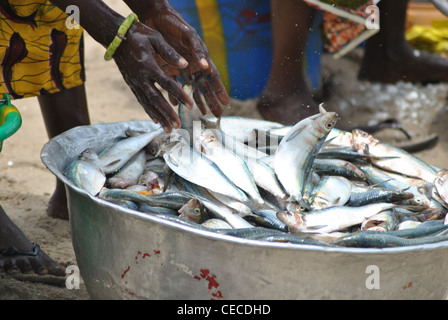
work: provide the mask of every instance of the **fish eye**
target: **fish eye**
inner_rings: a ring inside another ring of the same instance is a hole
[[[151,147],[150,153],[154,155],[155,153],[156,155],[156,149],[154,146],[152,149]]]
[[[195,208],[194,211],[196,214],[199,214],[201,210],[199,209],[201,208]]]
[[[332,122],[328,122],[325,124],[326,128],[331,129],[333,127],[333,123]]]

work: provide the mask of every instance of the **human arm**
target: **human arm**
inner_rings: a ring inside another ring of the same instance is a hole
[[[151,118],[162,125],[166,132],[170,132],[173,128],[179,128],[181,123],[179,117],[157,87],[155,86],[156,82],[171,95],[188,107],[192,107],[193,101],[182,89],[177,82],[168,75],[159,67],[157,60],[163,59],[172,69],[183,69],[189,64],[178,52],[165,41],[159,32],[139,22],[134,22],[127,33],[126,38],[118,48],[113,57],[124,79],[140,103]],[[116,34],[119,27],[125,18],[113,10],[102,1],[80,0],[51,0],[52,3],[64,11],[67,6],[76,5],[80,11],[80,25],[99,43],[105,47],[109,46]]]
[[[220,77],[216,67],[210,57],[206,46],[193,27],[188,24],[182,16],[171,6],[167,0],[123,0],[140,18],[142,22],[159,31],[169,44],[188,61],[188,73],[194,77],[206,76],[206,81],[201,84],[200,88],[204,96],[206,103],[214,115],[218,117],[222,114],[221,105],[229,105],[229,97]],[[207,109],[203,105],[197,90],[195,93],[195,100],[202,112],[205,113]]]

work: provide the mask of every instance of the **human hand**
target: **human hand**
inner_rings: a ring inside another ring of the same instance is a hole
[[[207,104],[214,115],[218,117],[222,115],[222,109],[221,105],[228,105],[230,100],[226,90],[221,80],[217,69],[210,57],[206,46],[193,27],[189,25],[181,15],[166,0],[150,1],[131,1],[126,1],[131,8],[140,18],[142,22],[160,32],[166,41],[181,55],[188,61],[187,71],[193,80],[204,76],[206,81],[201,82],[199,89],[201,90]],[[193,98],[204,115],[206,110],[198,90],[194,91]],[[167,73],[175,76],[179,76],[179,69],[175,70],[165,67],[162,61],[161,66]]]
[[[180,128],[181,122],[176,113],[155,84],[156,82],[173,97],[191,109],[194,103],[190,98],[175,80],[160,67],[160,61],[164,61],[166,68],[173,72],[187,67],[188,63],[180,54],[165,41],[159,32],[139,22],[135,22],[131,27],[126,35],[126,40],[122,42],[113,57],[124,79],[144,109],[148,114],[156,123],[160,123],[166,132],[171,132],[172,128]]]

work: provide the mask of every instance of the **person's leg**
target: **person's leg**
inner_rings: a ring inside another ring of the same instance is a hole
[[[54,94],[42,95],[38,98],[46,128],[48,136],[50,139],[76,126],[85,125],[89,125],[90,123],[85,89],[83,85]],[[61,181],[57,180],[56,184],[56,188],[49,202],[47,212],[49,216],[64,219],[68,219],[68,212],[66,195],[64,185]]]
[[[286,124],[293,124],[310,115],[318,113],[318,105],[313,99],[305,79],[304,66],[305,55],[308,41],[308,36],[316,10],[300,0],[271,0],[272,33],[273,49],[273,62],[269,78],[266,87],[260,97],[257,107],[262,117],[268,120],[280,122]]]
[[[379,3],[380,17],[380,31],[367,41],[364,55],[359,74],[359,79],[377,82],[388,83],[395,83],[399,81],[428,83],[433,82],[448,81],[448,59],[415,50],[409,45],[405,38],[405,34],[406,12],[409,0],[383,0]]]
[[[36,255],[25,255],[18,252],[14,255],[14,249],[29,251],[33,248],[33,244],[13,222],[7,215],[0,205],[0,273],[4,272],[11,273],[30,273],[34,272],[38,274],[65,275],[65,269],[61,266],[59,266],[41,250],[37,251]],[[7,252],[2,252],[7,248]]]

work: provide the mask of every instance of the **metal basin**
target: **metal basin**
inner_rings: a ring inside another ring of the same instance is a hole
[[[445,298],[448,286],[448,242],[419,246],[379,249],[334,248],[263,242],[256,240],[245,240],[201,230],[124,208],[91,196],[66,179],[63,172],[67,165],[89,146],[98,152],[123,134],[126,129],[152,129],[156,126],[150,121],[133,121],[77,127],[49,141],[42,149],[41,158],[49,170],[65,183],[68,199],[73,245],[80,271],[91,298],[96,299],[441,299]]]

